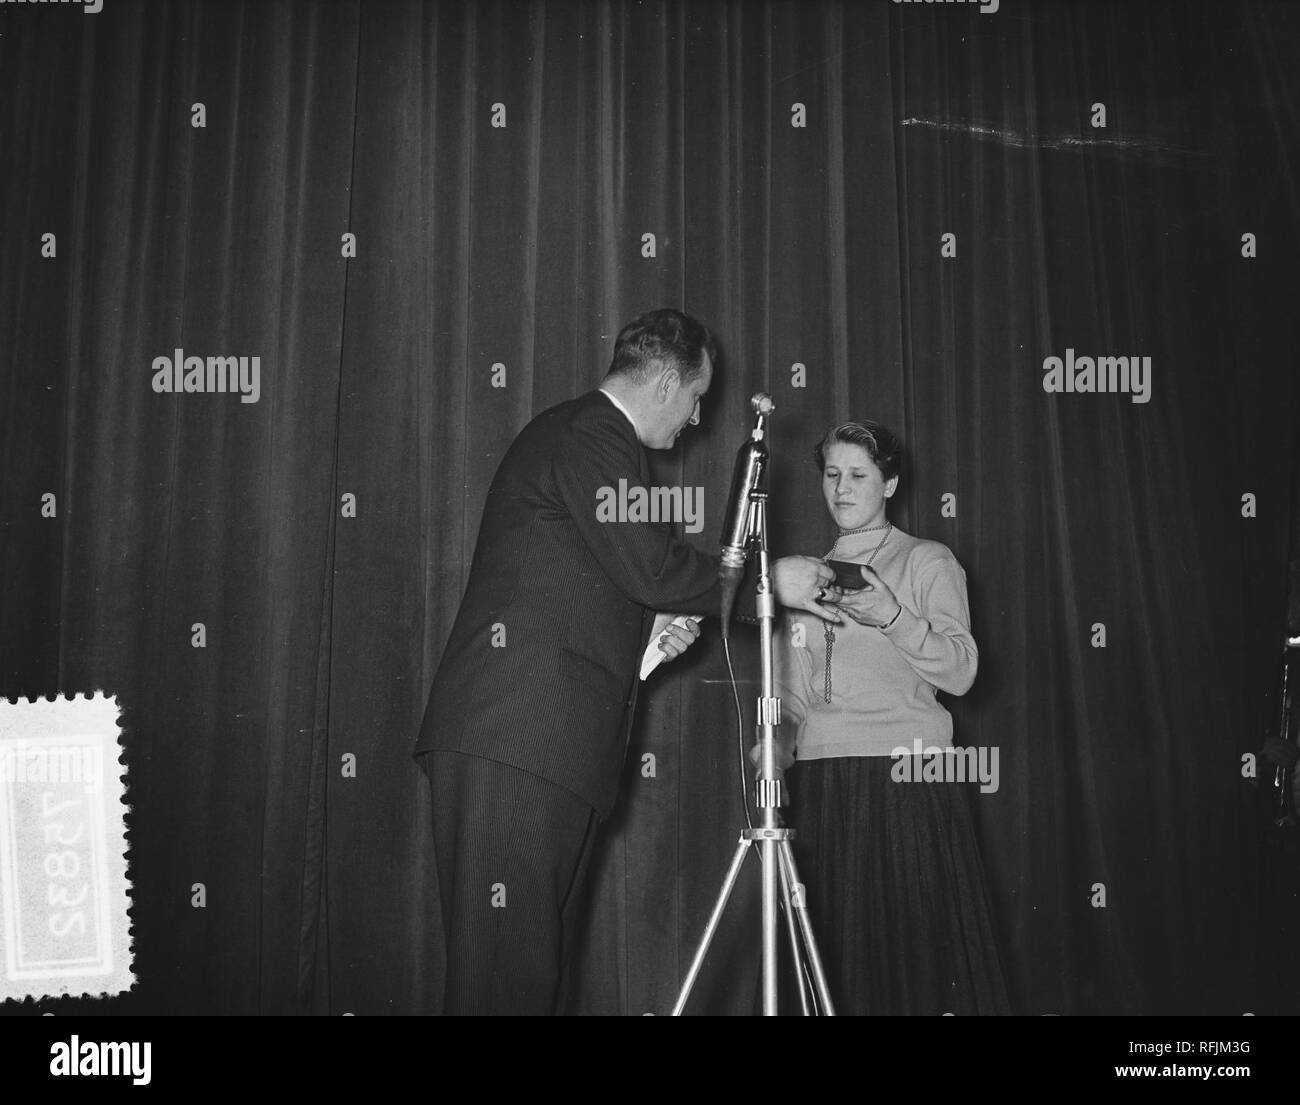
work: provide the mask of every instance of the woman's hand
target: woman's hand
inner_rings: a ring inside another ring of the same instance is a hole
[[[778,772],[783,772],[793,766],[795,759],[795,733],[790,725],[781,725],[774,729],[774,753],[775,765]],[[761,739],[750,748],[749,757],[752,764],[757,768],[761,767]]]
[[[866,584],[861,590],[843,592],[832,604],[857,623],[878,628],[890,624],[902,609],[893,592],[872,567],[860,565]]]

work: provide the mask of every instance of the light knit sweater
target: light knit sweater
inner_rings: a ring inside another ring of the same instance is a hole
[[[861,625],[845,616],[844,624],[833,628],[831,701],[826,703],[824,622],[812,615],[788,609],[774,649],[778,693],[782,700],[784,741],[797,731],[797,759],[806,760],[848,756],[889,756],[899,747],[912,751],[915,739],[925,748],[946,748],[952,745],[952,717],[936,699],[936,689],[959,696],[969,690],[977,671],[978,651],[969,628],[969,612],[964,569],[942,543],[914,538],[895,527],[871,564],[894,593],[902,609],[888,630]],[[880,541],[883,530],[841,537],[833,558],[865,564]]]

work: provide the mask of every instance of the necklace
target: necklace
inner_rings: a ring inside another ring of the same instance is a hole
[[[883,530],[892,528],[892,523],[888,522],[874,525],[868,525],[846,530],[841,530],[835,544],[838,545],[839,541],[845,537],[867,532]],[[832,553],[827,556],[833,555],[834,549],[833,547]]]
[[[892,523],[887,523],[883,526],[870,526],[842,532],[825,559],[833,559],[840,540],[852,535],[884,528],[884,534],[878,545],[874,547],[865,566],[870,566],[891,535],[893,527]],[[835,637],[833,623],[824,622],[825,660],[824,701],[830,704],[832,691],[831,660]]]

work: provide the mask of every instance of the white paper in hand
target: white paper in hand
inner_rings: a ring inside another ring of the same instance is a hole
[[[703,615],[675,615],[657,612],[649,643],[643,655],[640,670],[640,680],[644,681],[667,657],[659,647],[659,642],[669,625],[675,625],[684,629],[689,620],[702,621]]]

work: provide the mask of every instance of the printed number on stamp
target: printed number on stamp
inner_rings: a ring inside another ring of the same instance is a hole
[[[117,700],[97,693],[95,697],[11,702],[0,698],[0,999],[64,995],[112,996],[132,986],[123,798],[125,769],[119,760]]]

